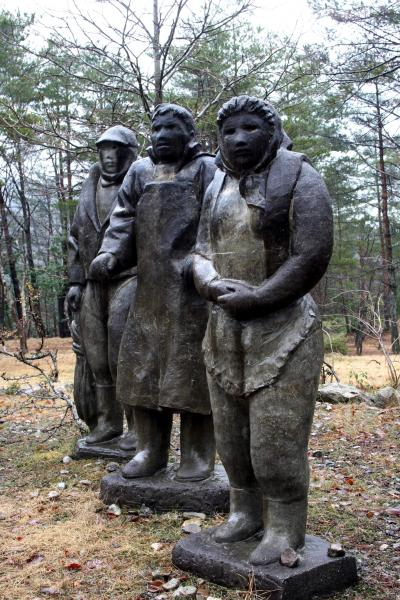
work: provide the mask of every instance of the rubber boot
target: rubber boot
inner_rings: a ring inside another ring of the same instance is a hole
[[[97,425],[85,439],[87,444],[96,444],[108,441],[122,434],[123,428],[123,413],[121,405],[116,399],[116,390],[115,385],[102,385],[96,384]]]
[[[212,415],[204,415],[186,412],[181,414],[180,429],[180,448],[181,452],[180,465],[176,473],[175,478],[181,481],[198,481],[206,479],[213,474],[215,461],[216,448]]]
[[[134,408],[130,405],[124,403],[124,411],[126,418],[128,427],[128,431],[124,434],[120,441],[118,445],[120,449],[129,452],[134,452],[137,446],[137,441],[136,434],[134,426]]]
[[[137,451],[133,459],[126,464],[121,470],[122,474],[125,478],[135,478],[152,476],[158,471],[166,467],[168,462],[168,454],[172,423],[172,412],[168,410],[157,411],[153,410],[134,408],[134,416],[137,439]]]
[[[227,522],[216,529],[214,533],[214,538],[216,542],[223,543],[229,543],[244,540],[252,536],[263,528],[263,510],[262,495],[259,487],[242,489],[230,487],[230,513]]]
[[[266,529],[262,540],[250,556],[250,563],[257,565],[266,565],[272,562],[278,561],[282,552],[288,548],[299,550],[303,548],[305,541],[305,537],[307,514],[307,498],[288,502],[269,500],[266,505],[267,510]]]

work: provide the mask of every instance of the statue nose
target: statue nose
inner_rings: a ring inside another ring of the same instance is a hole
[[[240,147],[240,146],[244,146],[247,144],[247,140],[246,135],[242,132],[238,132],[234,140],[235,146]]]

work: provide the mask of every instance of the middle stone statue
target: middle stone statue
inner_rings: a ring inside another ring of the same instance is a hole
[[[198,481],[209,477],[214,468],[215,442],[206,376],[201,347],[207,322],[207,305],[195,289],[192,278],[192,254],[195,245],[203,196],[216,171],[213,156],[202,151],[196,139],[194,121],[190,111],[173,104],[162,104],[157,107],[152,116],[152,130],[149,157],[135,162],[125,177],[99,254],[92,263],[90,274],[95,279],[104,280],[118,271],[137,264],[137,294],[131,308],[121,344],[118,367],[117,394],[122,403],[133,406],[138,449],[132,460],[122,468],[123,476],[129,478],[150,476],[167,466],[173,413],[181,412],[181,461],[175,476],[178,480]]]

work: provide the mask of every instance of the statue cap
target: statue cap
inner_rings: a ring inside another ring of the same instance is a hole
[[[118,143],[125,146],[130,146],[134,148],[138,148],[138,143],[135,134],[131,130],[124,126],[120,125],[116,125],[111,127],[101,134],[96,143],[97,148],[102,142],[113,142]]]

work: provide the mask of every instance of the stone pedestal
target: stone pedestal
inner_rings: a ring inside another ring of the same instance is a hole
[[[125,451],[119,448],[118,444],[121,439],[121,435],[109,441],[97,444],[87,444],[84,437],[78,440],[73,455],[75,459],[100,458],[109,459],[115,461],[129,461],[133,456],[136,450],[129,451]]]
[[[167,511],[178,510],[200,512],[211,514],[218,512],[227,512],[229,508],[229,485],[225,471],[221,465],[217,465],[213,475],[206,480],[195,482],[189,482],[177,481],[174,477],[175,472],[173,466],[169,464],[168,468],[150,477],[131,479],[125,479],[118,470],[104,477],[101,482],[100,495],[101,499],[107,504],[117,503],[121,506],[139,506],[144,504],[156,511]]]
[[[212,528],[201,533],[188,536],[177,543],[172,554],[173,564],[183,570],[222,586],[233,588],[269,592],[268,600],[309,600],[313,595],[324,594],[343,589],[357,582],[356,559],[349,555],[339,558],[331,558],[327,556],[328,544],[320,538],[307,535],[305,548],[299,566],[292,568],[284,567],[278,562],[264,566],[253,566],[248,561],[248,557],[261,538],[261,534],[245,541],[231,544],[218,544],[211,539]]]

